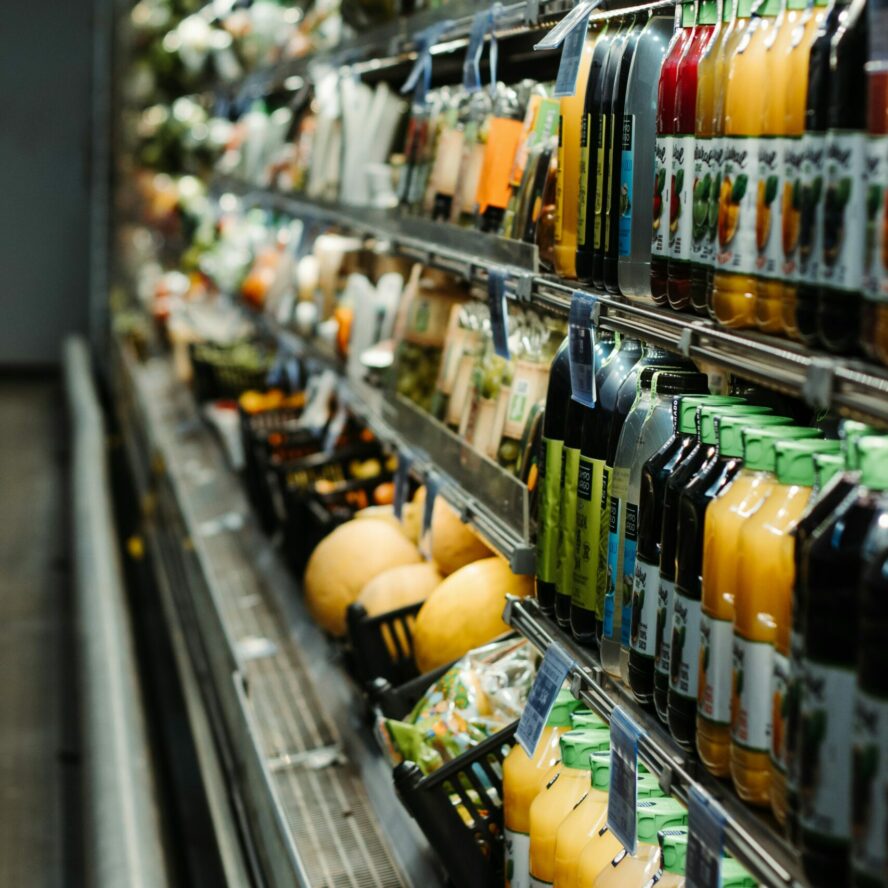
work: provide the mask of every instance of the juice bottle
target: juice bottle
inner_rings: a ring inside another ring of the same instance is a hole
[[[799,180],[800,204],[799,234],[794,329],[798,338],[807,345],[817,344],[817,310],[820,260],[822,251],[825,144],[829,105],[830,53],[831,42],[847,12],[847,0],[833,0],[811,45],[809,57],[805,112],[805,126],[801,144],[802,156],[801,175]]]
[[[849,729],[853,716],[859,621],[859,589],[862,545],[874,519],[885,520],[885,493],[888,489],[888,438],[866,437],[857,440],[860,459],[860,484],[812,534],[807,550],[806,585],[803,595],[805,633],[802,672],[804,683],[798,744],[801,853],[804,871],[813,886],[840,885],[847,877],[850,864],[851,817],[851,739]],[[840,612],[841,619],[830,618]]]
[[[537,519],[537,597],[542,611],[550,617],[554,612],[555,591],[561,499],[561,472],[565,425],[571,394],[570,364],[567,337],[558,349],[550,368],[540,452],[538,463],[540,476],[540,495]]]
[[[672,149],[675,115],[675,105],[678,65],[693,35],[696,14],[694,3],[683,3],[676,11],[679,26],[667,52],[659,76],[657,98],[654,189],[652,207],[651,276],[650,281],[651,297],[655,304],[664,306],[667,302],[669,243],[671,225]]]
[[[619,294],[618,273],[620,223],[625,202],[623,170],[625,128],[627,119],[625,110],[631,72],[638,44],[647,22],[646,17],[636,17],[626,39],[618,72],[613,87],[611,103],[611,118],[609,123],[610,145],[610,170],[604,206],[604,243],[602,252],[604,288],[613,294]],[[629,118],[630,127],[633,121]]]
[[[608,746],[608,728],[572,730],[562,735],[559,740],[561,760],[560,766],[530,805],[529,817],[530,837],[530,885],[535,888],[552,883],[554,879],[555,857],[555,842],[558,829],[565,818],[590,790],[591,753],[605,751]]]
[[[826,137],[822,250],[819,271],[821,285],[818,304],[818,338],[831,351],[844,353],[855,347],[859,340],[861,301],[860,292],[863,285],[867,212],[866,168],[867,138],[866,134],[867,108],[865,63],[868,47],[867,24],[867,0],[852,0],[845,20],[833,39],[830,56],[828,128]]]
[[[736,328],[754,326],[756,314],[757,205],[764,200],[766,183],[760,185],[758,174],[758,139],[762,132],[765,91],[770,88],[766,78],[766,58],[768,45],[780,7],[780,0],[765,0],[756,8],[754,22],[746,28],[727,67],[724,119],[724,148],[719,200],[717,265],[713,282],[712,304],[716,320],[724,326]]]
[[[738,578],[734,604],[734,625],[732,686],[731,776],[740,798],[753,804],[768,805],[770,798],[770,770],[769,755],[773,722],[773,700],[771,696],[774,645],[777,626],[782,620],[789,622],[791,597],[794,580],[793,545],[790,532],[803,513],[811,494],[814,479],[813,453],[839,449],[838,441],[780,441],[775,445],[777,484],[762,507],[744,523],[739,535],[737,572]]]
[[[718,410],[737,415],[771,413],[770,408],[754,405],[741,404],[722,407],[707,405],[696,407],[694,418],[696,441],[694,446],[680,464],[676,465],[666,482],[664,492],[660,544],[659,583],[657,609],[657,632],[654,683],[654,702],[658,715],[664,723],[668,723],[668,695],[672,671],[671,662],[671,645],[674,638],[677,525],[679,498],[685,486],[708,460],[715,454],[715,444],[702,442],[702,417],[704,411]],[[682,417],[682,429],[686,420]]]
[[[692,247],[694,234],[695,146],[694,142],[698,85],[698,67],[702,56],[710,42],[718,19],[716,0],[700,0],[695,28],[677,67],[672,149],[670,196],[669,255],[667,265],[667,296],[669,304],[674,310],[684,310],[690,305]]]
[[[704,560],[704,527],[709,505],[719,492],[733,481],[743,464],[742,455],[734,448],[722,449],[720,445],[720,415],[716,412],[719,408],[703,408],[701,420],[701,439],[705,445],[715,445],[715,453],[690,479],[679,496],[677,517],[676,556],[673,631],[670,647],[670,678],[667,704],[669,728],[674,738],[683,748],[690,750],[695,746],[696,716],[701,654],[709,649],[702,646],[702,576]],[[760,417],[751,416],[746,420],[747,428],[755,427],[759,418],[763,425],[779,428],[792,421],[788,418],[767,414]],[[815,430],[801,429],[798,434],[818,434]],[[730,419],[730,414],[725,412],[724,417]],[[790,428],[789,435],[796,431]]]
[[[556,182],[556,200],[554,262],[556,273],[564,277],[577,278],[576,260],[578,215],[578,183],[580,170],[580,135],[587,82],[590,70],[595,40],[594,32],[589,31],[582,50],[576,87],[574,95],[561,98],[561,121],[559,129],[558,164],[558,174]]]
[[[699,756],[708,770],[718,777],[729,775],[731,674],[733,626],[738,536],[743,523],[760,508],[775,484],[774,438],[768,436],[769,426],[778,426],[781,434],[787,431],[782,417],[761,416],[757,417],[721,417],[719,428],[719,447],[724,455],[743,458],[743,467],[730,485],[720,492],[707,508],[704,523],[703,564],[701,608],[701,658],[698,696],[696,745]],[[765,429],[767,433],[748,436],[744,449],[743,431],[748,428]]]
[[[757,207],[757,267],[759,275],[756,305],[756,324],[763,332],[778,333],[783,331],[783,282],[784,268],[783,217],[785,196],[786,102],[791,73],[790,60],[791,45],[803,39],[806,31],[802,21],[808,0],[787,0],[770,35],[770,42],[765,55],[768,88],[765,95],[763,132],[759,144],[758,176],[759,188]]]
[[[727,857],[722,859],[721,864],[721,888],[755,888],[758,884],[755,880],[739,861],[733,858]]]
[[[715,262],[719,180],[722,154],[721,140],[715,133],[718,68],[724,43],[731,31],[734,5],[730,0],[725,0],[721,16],[701,57],[697,69],[697,93],[694,128],[694,166],[692,208],[693,229],[692,234],[690,301],[695,312],[702,315],[707,314],[707,299]]]
[[[811,48],[825,17],[827,0],[816,0],[814,6],[806,10],[801,21],[803,30],[796,29],[790,43],[784,99],[784,154],[782,212],[783,277],[782,316],[783,332],[794,338],[800,337],[795,322],[796,291],[799,271],[799,245],[801,225],[802,193],[803,139],[808,78],[808,65]]]
[[[529,758],[520,745],[515,745],[503,762],[503,798],[506,871],[507,875],[506,884],[512,888],[529,888],[529,812],[532,802],[543,788],[546,775],[560,757],[559,738],[572,728],[571,712],[582,706],[567,689],[561,689],[542,733],[533,757]]]
[[[637,807],[637,846],[635,854],[630,854],[624,849],[617,854],[615,858],[600,871],[592,884],[596,888],[632,888],[648,884],[660,871],[660,851],[657,834],[666,828],[687,826],[687,809],[672,798],[641,800]],[[587,884],[584,879],[580,884]]]
[[[659,370],[652,378],[650,407],[640,419],[638,432],[623,430],[615,458],[615,474],[624,472],[624,479],[615,481],[614,487],[621,489],[620,520],[616,561],[617,571],[616,586],[618,600],[615,605],[622,610],[619,650],[619,675],[628,686],[629,680],[629,652],[632,633],[638,634],[638,624],[633,622],[633,603],[635,587],[641,473],[645,462],[659,450],[670,436],[672,425],[671,407],[674,397],[679,394],[704,393],[708,390],[708,378],[703,374]]]
[[[570,614],[571,629],[577,642],[589,645],[597,643],[596,625],[603,613],[607,560],[607,510],[610,475],[606,465],[608,436],[620,386],[641,356],[641,346],[638,341],[624,338],[611,355],[597,389],[598,398],[594,411],[586,410],[582,431],[580,497],[578,515],[577,549],[580,554],[575,572]]]
[[[672,18],[655,12],[650,19],[639,37],[630,73],[625,104],[622,137],[621,184],[619,234],[618,288],[621,293],[631,299],[649,300],[653,184],[649,168],[634,159],[653,156],[656,142],[655,120],[658,76],[673,29]]]
[[[660,877],[656,883],[659,888],[684,888],[685,882],[684,875],[689,832],[686,828],[678,827],[673,827],[662,830],[658,833],[661,859],[661,872]]]
[[[595,209],[598,199],[598,149],[606,71],[611,46],[621,32],[621,24],[608,21],[597,38],[592,56],[585,97],[581,130],[578,202],[578,219],[576,264],[577,278],[590,281],[592,273],[592,262],[595,246]]]
[[[705,403],[739,403],[742,399],[729,396],[680,396],[673,399],[671,408],[673,432],[670,438],[643,464],[639,479],[638,532],[628,665],[629,684],[636,699],[645,706],[653,700],[655,661],[666,615],[659,602],[659,570],[663,499],[666,481],[676,466],[686,458],[695,445],[694,420],[696,406]]]

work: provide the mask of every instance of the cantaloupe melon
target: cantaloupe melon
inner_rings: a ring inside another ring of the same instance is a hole
[[[374,505],[362,509],[355,513],[354,518],[356,520],[372,519],[385,521],[402,532],[404,531],[402,524],[395,516],[393,506],[389,505]]]
[[[411,502],[405,502],[402,509],[402,516],[401,523],[406,536],[415,544],[418,545],[421,531],[425,498],[425,487],[421,486],[417,490]]]
[[[305,597],[309,612],[322,628],[336,636],[344,636],[346,629],[345,617],[348,605],[354,602],[366,584],[376,576],[395,566],[420,563],[422,559],[418,550],[398,529],[385,520],[351,520],[337,528],[320,542],[309,559],[304,576]]]
[[[455,509],[441,497],[437,497],[434,504],[431,531],[431,555],[443,575],[449,575],[466,565],[483,558],[488,558],[493,554],[491,550],[479,537],[471,527],[463,523]]]
[[[532,578],[514,575],[505,560],[499,557],[483,558],[459,569],[445,579],[430,595],[418,613],[413,631],[416,663],[421,672],[427,672],[462,656],[470,650],[490,641],[509,630],[502,618],[506,595],[526,596],[532,593]]]

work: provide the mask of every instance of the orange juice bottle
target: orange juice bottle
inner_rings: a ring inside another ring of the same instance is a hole
[[[562,688],[557,697],[532,758],[528,757],[520,745],[515,745],[503,762],[503,795],[506,869],[506,885],[515,888],[529,888],[529,811],[534,798],[544,788],[546,775],[559,758],[560,754],[559,742],[560,736],[572,728],[571,712],[580,708],[581,703],[572,696],[569,690]]]
[[[624,848],[598,874],[593,883],[582,879],[581,884],[590,884],[597,888],[637,888],[651,883],[659,873],[661,859],[658,835],[663,829],[687,826],[687,809],[671,797],[638,801],[637,810],[637,846],[635,854],[629,854]]]
[[[657,888],[684,888],[686,882],[684,877],[689,831],[683,827],[673,827],[660,831],[658,836],[661,858],[661,874],[659,879],[656,883]]]
[[[701,601],[699,682],[697,692],[696,742],[698,753],[706,768],[718,776],[727,776],[729,771],[731,671],[733,634],[733,605],[736,581],[736,550],[738,535],[743,522],[761,506],[774,484],[774,442],[778,437],[817,436],[816,429],[787,426],[787,417],[726,415],[719,418],[719,448],[722,455],[731,458],[743,457],[743,467],[731,483],[710,503],[705,512]],[[748,432],[745,449],[743,436]]]
[[[717,261],[713,284],[712,303],[715,318],[722,325],[735,328],[755,326],[757,240],[756,235],[757,203],[766,196],[759,193],[758,174],[758,141],[762,132],[764,99],[768,87],[765,61],[769,37],[780,9],[780,0],[765,0],[756,10],[756,16],[748,26],[741,29],[740,25],[745,9],[738,7],[738,20],[735,24],[734,35],[740,34],[733,56],[727,59],[724,116],[724,133],[717,233],[718,243]]]
[[[794,544],[790,534],[808,503],[814,481],[814,454],[839,451],[839,441],[778,441],[775,446],[777,485],[761,508],[743,524],[739,537],[737,574],[738,581],[734,604],[734,632],[732,678],[732,726],[730,762],[731,775],[737,792],[744,801],[760,805],[769,805],[771,773],[769,757],[773,730],[782,731],[782,696],[772,697],[772,675],[777,627],[782,622],[789,624],[794,576]]]
[[[796,284],[798,275],[798,255],[801,220],[801,184],[803,153],[802,145],[805,123],[805,114],[810,50],[826,12],[827,0],[815,0],[814,6],[805,11],[793,30],[788,49],[788,71],[785,84],[783,133],[784,137],[782,182],[783,186],[781,215],[783,259],[782,275],[783,279],[781,313],[783,332],[796,339],[800,336],[795,321]]]
[[[529,815],[530,839],[530,888],[541,888],[554,882],[555,860],[555,843],[558,829],[563,821],[590,790],[591,753],[609,750],[609,728],[574,729],[564,734],[559,739],[561,763],[531,804]]]

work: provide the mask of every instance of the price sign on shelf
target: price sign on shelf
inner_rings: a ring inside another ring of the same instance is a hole
[[[594,350],[595,344],[595,331],[591,322],[593,308],[597,300],[595,296],[581,291],[574,291],[571,300],[569,319],[569,360],[573,400],[587,407],[594,407],[597,395],[595,383]]]
[[[399,520],[402,518],[403,508],[409,489],[409,475],[413,460],[411,455],[405,451],[401,450],[398,455],[398,465],[394,481],[395,486],[393,508],[395,516]]]
[[[534,755],[539,740],[557,696],[573,664],[572,659],[557,643],[553,643],[547,650],[530,692],[516,731],[516,740],[530,758]]]
[[[721,861],[724,855],[725,814],[712,797],[696,787],[691,785],[688,798],[689,832],[686,859],[686,885],[690,888],[719,888],[721,881]]]
[[[592,11],[600,4],[601,0],[581,0],[549,33],[534,46],[534,50],[554,50],[561,46],[561,57],[554,92],[554,97],[567,97],[575,94],[583,46],[587,35],[589,18]]]
[[[434,504],[440,489],[441,477],[435,472],[430,472],[425,481],[426,492],[422,520],[422,524],[420,540],[420,551],[424,558],[431,560],[431,545],[432,523]]]
[[[642,731],[618,705],[613,711],[610,722],[611,750],[610,787],[608,798],[608,826],[614,835],[631,855],[636,852],[637,836],[636,810],[637,804],[638,741]]]
[[[506,360],[510,360],[510,355],[508,339],[508,313],[506,301],[505,273],[501,269],[491,268],[488,272],[488,304],[490,316],[492,340],[496,354]]]

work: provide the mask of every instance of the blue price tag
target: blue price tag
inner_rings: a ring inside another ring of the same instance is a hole
[[[592,311],[597,300],[595,296],[581,291],[575,291],[572,295],[569,316],[569,359],[573,400],[587,407],[594,407],[597,399],[594,360],[595,331],[592,325]]]
[[[424,504],[420,542],[420,552],[428,561],[431,557],[431,544],[432,522],[435,501],[439,492],[441,481],[440,476],[432,471],[425,480],[426,495]]]
[[[642,732],[621,707],[616,706],[612,714],[610,723],[611,747],[610,790],[608,797],[608,826],[615,836],[630,854],[635,854],[637,842],[637,823],[636,816],[637,798],[638,740]]]
[[[516,731],[516,739],[529,758],[534,755],[539,740],[557,696],[573,664],[572,659],[557,643],[553,643],[546,651],[541,665],[530,691]]]
[[[491,268],[488,273],[488,304],[490,313],[491,331],[495,353],[506,360],[510,360],[510,355],[508,339],[508,314],[506,300],[505,273],[500,269]]]
[[[431,85],[432,65],[431,49],[453,25],[452,20],[444,20],[429,27],[417,35],[417,57],[413,67],[401,89],[402,95],[414,91],[414,102],[420,105],[425,105],[427,93]]]
[[[581,22],[564,39],[559,67],[553,92],[554,97],[569,97],[575,95],[582,53],[588,29],[588,19],[591,12],[590,6]]]
[[[719,888],[721,881],[721,862],[724,855],[724,835],[726,818],[724,812],[711,796],[692,785],[689,792],[688,801],[689,830],[686,860],[686,885],[690,888]]]
[[[394,481],[395,486],[393,507],[396,518],[401,521],[404,506],[409,488],[409,475],[413,460],[411,456],[403,450],[398,453],[398,465]]]
[[[475,14],[469,36],[469,41],[464,62],[463,73],[463,85],[466,91],[470,93],[478,91],[481,87],[481,75],[480,64],[484,46],[484,39],[492,24],[492,10],[484,10]]]

